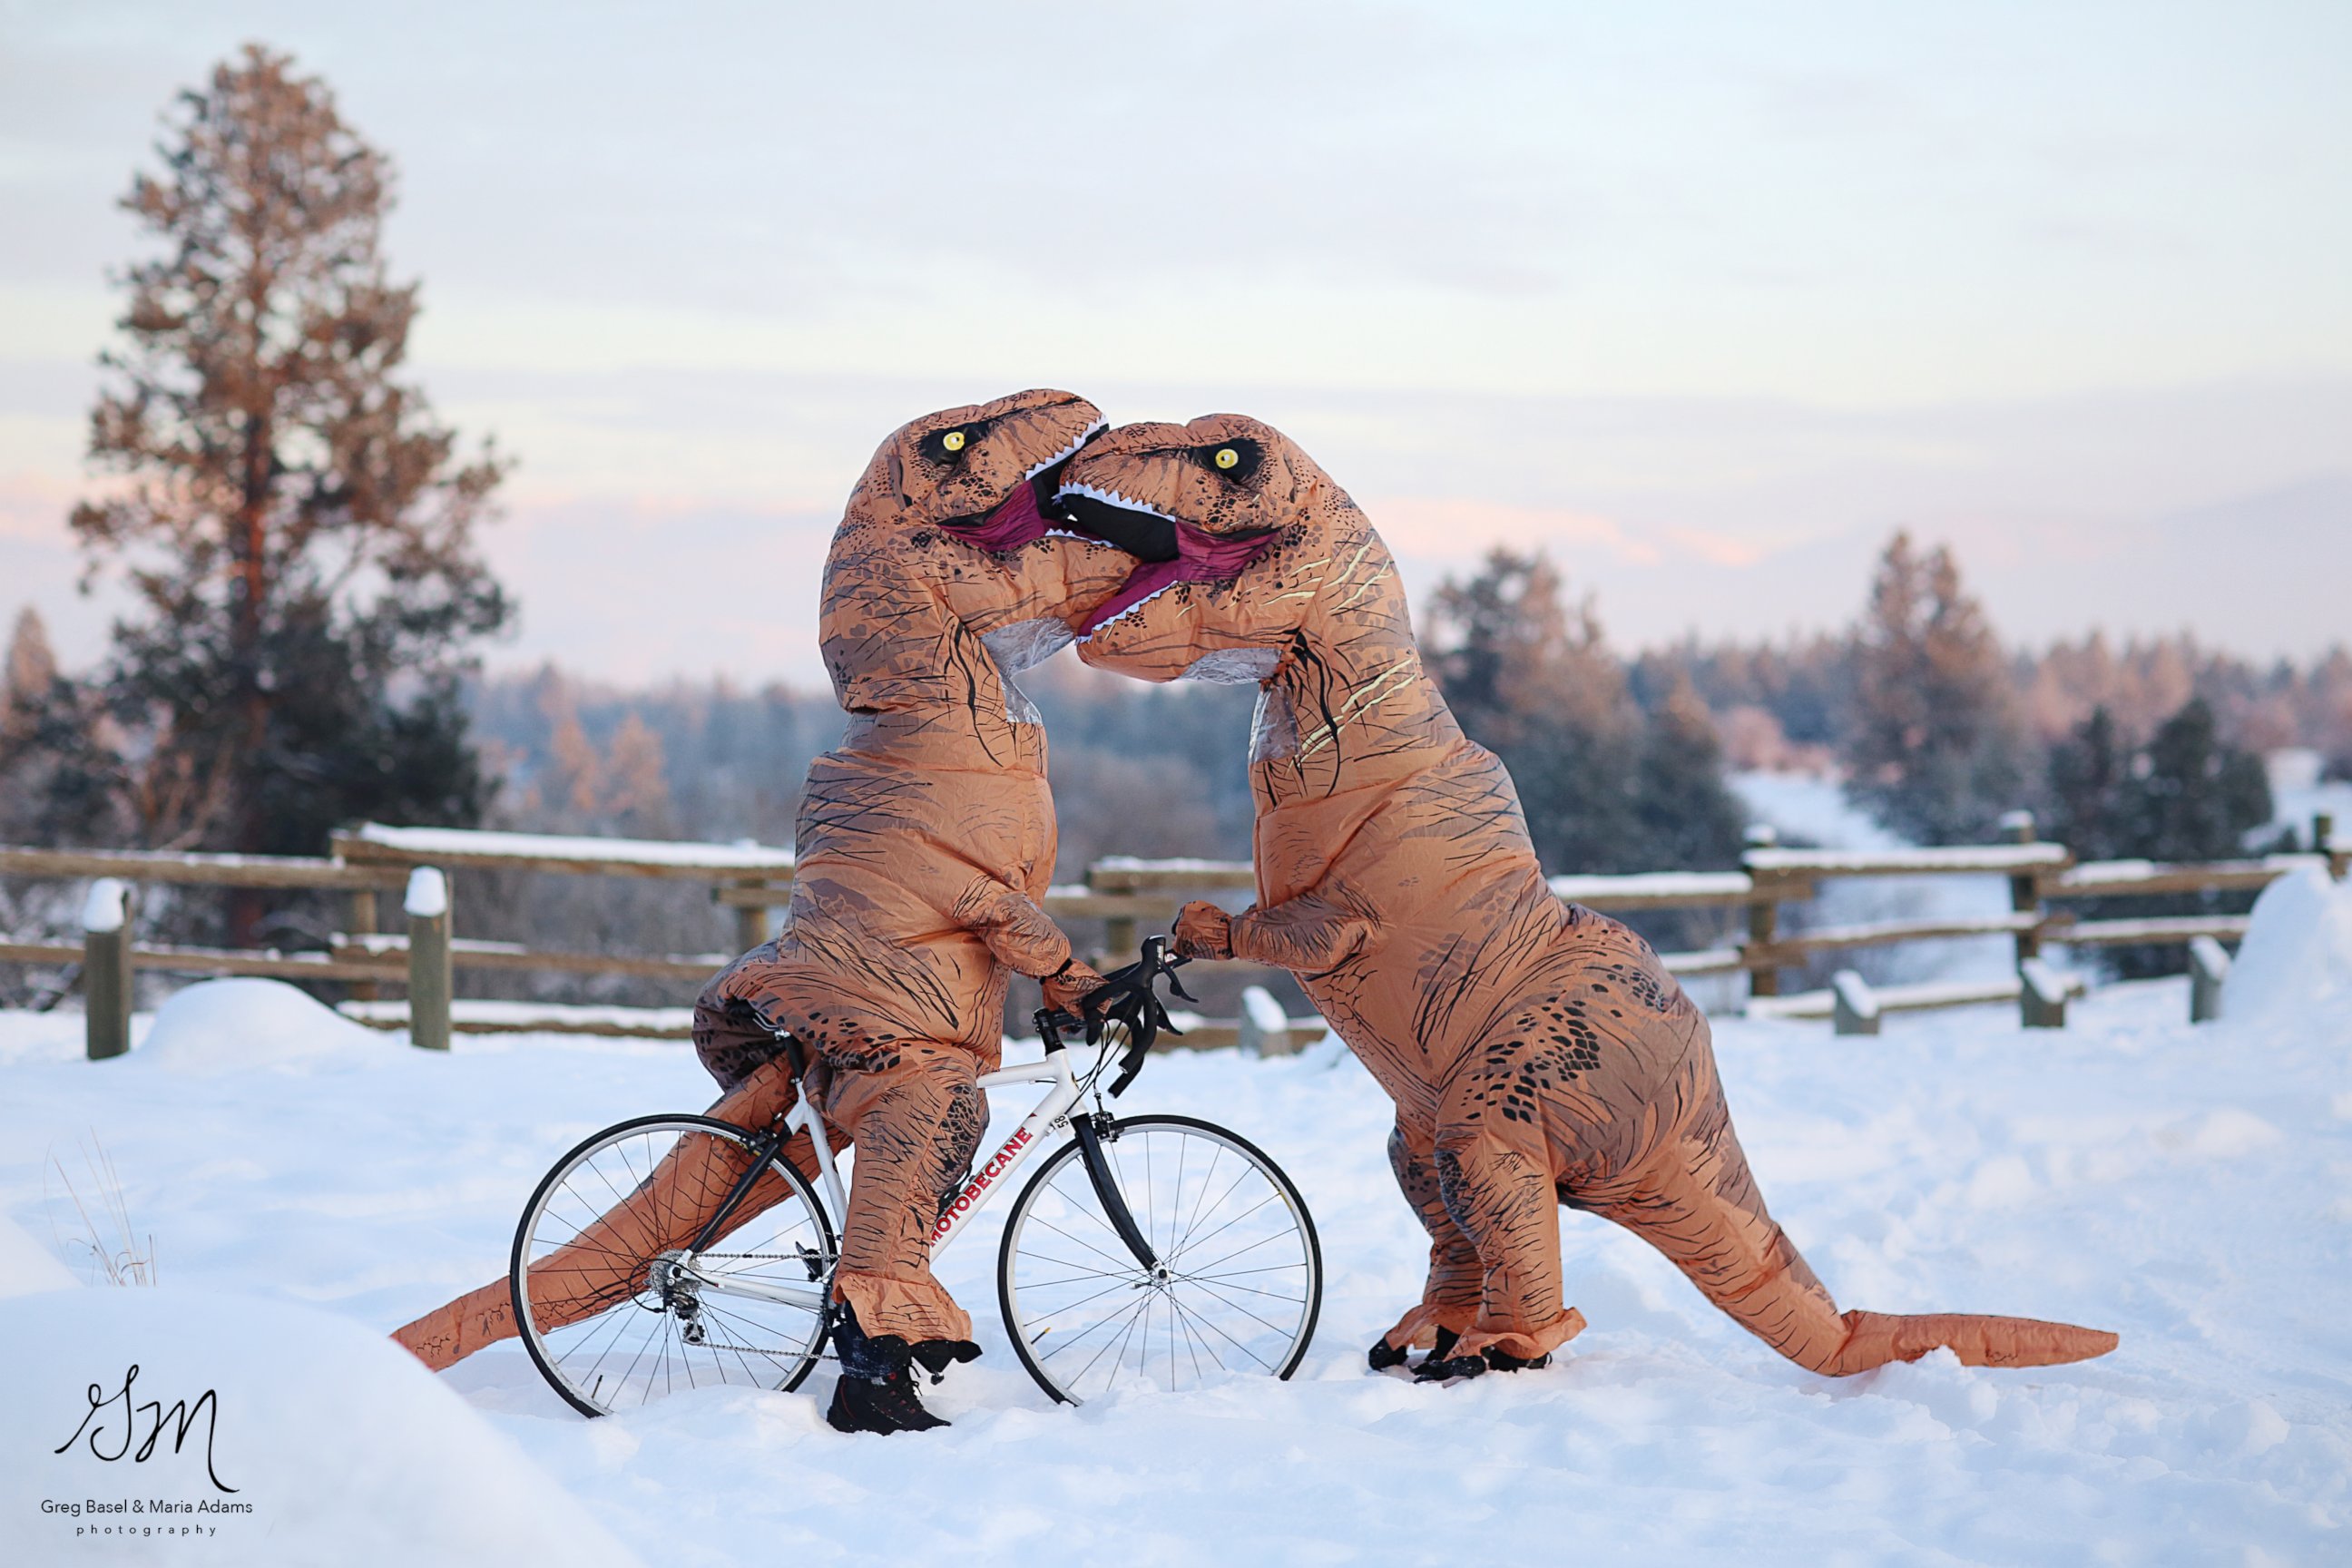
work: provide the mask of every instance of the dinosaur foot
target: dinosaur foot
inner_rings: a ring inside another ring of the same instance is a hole
[[[1489,1372],[1516,1372],[1539,1369],[1549,1365],[1553,1358],[1549,1352],[1530,1358],[1518,1357],[1491,1346],[1483,1352],[1446,1357],[1433,1352],[1414,1370],[1413,1378],[1416,1383],[1433,1382],[1446,1383],[1483,1375]]]

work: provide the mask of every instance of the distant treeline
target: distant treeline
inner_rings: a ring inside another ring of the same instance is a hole
[[[2335,773],[2352,777],[2352,654],[2340,647],[2306,665],[2256,662],[2180,636],[2114,644],[2098,633],[2036,651],[2002,649],[1946,551],[1920,552],[1900,538],[1889,545],[1864,613],[1843,632],[1755,642],[1685,643],[1624,657],[1609,647],[1598,612],[1540,558],[1497,553],[1477,574],[1441,585],[1423,620],[1428,660],[1468,731],[1510,762],[1545,858],[1556,870],[1610,871],[1728,865],[1738,855],[1739,814],[1721,787],[1727,769],[1837,770],[1882,820],[1926,842],[1989,837],[2000,812],[2023,805],[2102,838],[2092,852],[2110,852],[2121,805],[2084,796],[2086,777],[2118,791],[2167,758],[2236,800],[2230,822],[2269,808],[2231,759],[2295,745],[2316,749]],[[472,703],[487,771],[504,781],[491,819],[518,827],[788,842],[806,763],[838,736],[841,718],[829,692],[712,680],[625,689],[547,669],[481,681]],[[1024,679],[1047,721],[1066,879],[1107,853],[1247,857],[1251,815],[1245,758],[1254,690],[1192,684],[1154,688],[1091,672],[1063,657]],[[2131,846],[2132,853],[2212,854],[2212,843]]]
[[[1832,770],[1878,818],[1919,842],[1984,840],[2011,807],[2034,808],[2045,834],[2090,857],[2210,859],[2242,853],[2273,810],[2259,753],[2290,744],[2311,747],[2352,774],[2352,656],[2338,648],[2309,665],[2258,664],[2179,637],[2114,645],[2096,635],[2035,652],[2003,649],[1946,551],[1922,552],[1899,537],[1885,552],[1870,599],[1849,629],[1774,642],[1687,643],[1625,658],[1609,647],[1597,609],[1541,557],[1498,553],[1468,578],[1444,583],[1422,608],[1424,657],[1467,731],[1511,766],[1539,854],[1556,872],[1704,868],[1737,864],[1745,816],[1726,780],[1738,768]],[[486,806],[446,821],[523,830],[789,843],[808,763],[839,737],[843,719],[830,691],[705,679],[625,689],[550,668],[473,679],[463,690],[464,771],[482,778]],[[1246,762],[1255,689],[1186,683],[1158,688],[1090,671],[1066,656],[1023,678],[1047,722],[1065,881],[1105,854],[1248,858],[1252,812]],[[20,842],[156,842],[139,782],[170,776],[168,749],[150,746],[137,769],[110,773],[89,764],[121,745],[104,672],[80,679],[58,670],[37,613],[19,616],[0,693],[0,838]],[[674,952],[717,951],[732,940],[727,913],[678,889],[616,880],[590,898],[549,879],[486,876],[472,879],[459,921],[466,933],[581,950],[641,951],[651,930]],[[64,930],[72,913],[63,890],[0,886],[0,929]],[[213,899],[174,895],[150,911],[183,940],[218,941],[236,923]],[[289,897],[248,928],[284,946],[320,942],[334,911]],[[590,989],[619,1001],[658,988],[602,981]],[[1679,944],[1701,938],[1665,917],[1649,934]],[[540,983],[502,977],[495,989],[535,994]]]

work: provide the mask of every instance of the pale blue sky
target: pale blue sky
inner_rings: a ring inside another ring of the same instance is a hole
[[[1873,549],[1897,524],[1951,540],[2011,637],[2192,626],[2255,651],[2309,651],[2352,625],[2352,5],[27,5],[0,0],[0,611],[37,601],[78,653],[95,647],[101,607],[76,601],[61,516],[80,487],[82,425],[114,302],[102,277],[135,243],[113,208],[172,92],[249,37],[293,50],[403,171],[391,257],[426,285],[416,372],[446,415],[522,458],[493,552],[523,595],[526,623],[499,661],[554,656],[613,674],[711,671],[813,678],[813,570],[841,496],[878,437],[911,414],[1033,384],[1070,386],[1124,419],[1241,408],[1288,427],[1374,512],[1422,588],[1490,542],[1549,543],[1623,641],[1833,622],[1857,604]],[[749,585],[732,619],[683,608],[713,576]]]

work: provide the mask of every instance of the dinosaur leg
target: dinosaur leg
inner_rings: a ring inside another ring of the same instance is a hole
[[[1557,1191],[1534,1121],[1442,1124],[1436,1136],[1434,1162],[1444,1209],[1474,1247],[1481,1267],[1479,1311],[1452,1353],[1465,1359],[1493,1349],[1525,1361],[1545,1356],[1585,1328],[1583,1314],[1564,1305]]]
[[[1422,1300],[1383,1335],[1372,1353],[1375,1365],[1398,1365],[1407,1349],[1431,1346],[1442,1331],[1451,1341],[1471,1327],[1477,1317],[1483,1297],[1485,1270],[1471,1239],[1446,1211],[1440,1189],[1430,1130],[1410,1131],[1401,1117],[1391,1134],[1388,1146],[1391,1166],[1402,1193],[1431,1237],[1429,1270]]]
[[[2021,1318],[1951,1314],[1893,1315],[1857,1310],[1843,1312],[1767,1210],[1732,1126],[1709,1052],[1702,1048],[1681,1075],[1679,1102],[1693,1109],[1686,1123],[1633,1183],[1629,1195],[1589,1206],[1634,1232],[1670,1258],[1718,1307],[1790,1359],[1814,1372],[1843,1376],[1949,1347],[1969,1365],[2037,1366],[2084,1360],[2113,1351],[2118,1342],[2112,1332]]]
[[[953,1348],[953,1360],[975,1356],[970,1317],[934,1279],[929,1267],[930,1239],[945,1198],[958,1189],[986,1128],[986,1103],[977,1086],[975,1058],[961,1047],[943,1045],[902,1045],[887,1063],[869,1070],[843,1070],[845,1064],[835,1062],[824,1109],[853,1135],[857,1152],[835,1286],[835,1298],[851,1308],[866,1334],[877,1341],[897,1337],[913,1347],[935,1342]]]
[[[679,1141],[625,1199],[530,1268],[534,1315],[542,1332],[580,1320],[636,1292],[644,1281],[644,1260],[691,1239],[744,1170],[746,1157],[739,1146],[713,1137],[690,1137]],[[396,1330],[392,1337],[436,1372],[517,1333],[509,1280],[502,1276]],[[795,1103],[796,1089],[782,1062],[760,1067],[709,1109],[709,1114],[750,1131],[764,1128]],[[752,1218],[783,1196],[783,1183],[770,1176],[756,1184],[730,1218],[730,1230]],[[797,1132],[783,1152],[793,1166],[813,1178],[816,1167],[807,1136]]]

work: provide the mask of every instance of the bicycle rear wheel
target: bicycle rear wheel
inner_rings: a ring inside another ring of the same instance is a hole
[[[1121,1238],[1096,1193],[1076,1142],[1055,1151],[1021,1192],[1006,1224],[999,1258],[1000,1301],[1011,1342],[1032,1376],[1055,1399],[1076,1405],[1138,1378],[1166,1391],[1192,1388],[1235,1373],[1288,1378],[1305,1355],[1318,1318],[1323,1275],[1318,1238],[1307,1208],[1293,1183],[1261,1150],[1227,1130],[1185,1116],[1144,1116],[1111,1122],[1099,1130],[1106,1163],[1155,1263],[1148,1268]]]
[[[509,1267],[516,1320],[531,1359],[562,1398],[589,1416],[640,1405],[677,1390],[728,1384],[791,1391],[805,1379],[824,1347],[824,1314],[812,1308],[718,1292],[707,1283],[737,1281],[821,1293],[838,1256],[832,1222],[805,1180],[779,1155],[769,1162],[718,1237],[684,1268],[684,1250],[752,1165],[754,1137],[730,1123],[697,1115],[654,1115],[625,1121],[594,1134],[562,1157],[541,1182],[519,1223]]]

